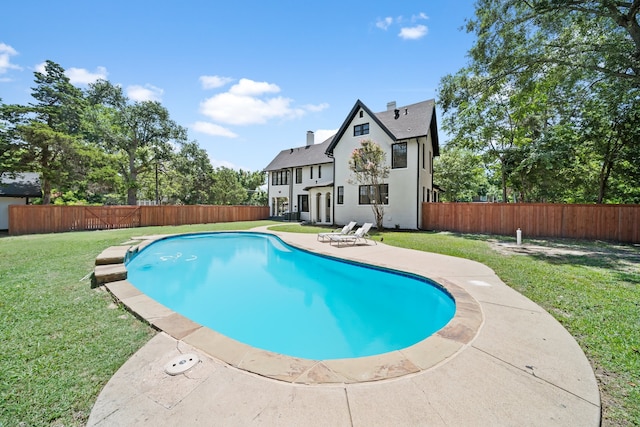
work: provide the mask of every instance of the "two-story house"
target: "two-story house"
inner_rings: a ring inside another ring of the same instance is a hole
[[[271,216],[278,217],[284,216],[291,217],[290,212],[297,214],[300,220],[317,223],[333,224],[333,217],[331,209],[333,186],[333,159],[326,154],[331,138],[319,144],[314,143],[314,132],[308,131],[306,146],[282,150],[265,169],[268,173],[268,193]]]
[[[435,201],[437,190],[433,184],[433,157],[440,155],[434,99],[397,108],[395,101],[388,103],[385,111],[375,114],[363,103],[358,100],[335,135],[322,143],[314,146],[308,132],[307,146],[281,151],[265,170],[269,173],[269,201],[272,215],[276,216],[287,210],[300,213],[300,219],[317,223],[344,224],[354,220],[361,224],[365,222],[374,222],[371,206],[374,196],[384,205],[384,228],[421,229],[422,202]],[[385,153],[390,172],[386,182],[377,189],[355,183],[349,165],[350,156],[364,139],[370,139],[379,145]]]

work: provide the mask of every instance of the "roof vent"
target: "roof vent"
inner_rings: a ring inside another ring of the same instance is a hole
[[[407,115],[408,113],[408,108],[405,108],[405,110],[404,114]]]
[[[398,119],[399,117],[399,112],[401,112],[397,109],[395,109],[394,112],[394,119]]]

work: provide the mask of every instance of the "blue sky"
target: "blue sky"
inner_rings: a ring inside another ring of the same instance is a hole
[[[120,85],[131,100],[159,100],[169,111],[172,119],[189,130],[189,140],[196,140],[208,153],[213,165],[254,171],[263,169],[280,150],[305,145],[307,130],[315,131],[317,144],[338,129],[358,98],[375,112],[383,111],[390,100],[400,106],[435,98],[440,79],[465,65],[473,37],[460,29],[473,14],[473,0],[457,0],[381,2],[327,1],[318,2],[282,1],[152,1],[140,0],[97,2],[74,0],[54,1],[20,0],[3,4],[0,28],[0,97],[4,103],[32,103],[33,73],[48,59],[60,64],[75,85],[81,88],[100,77]]]

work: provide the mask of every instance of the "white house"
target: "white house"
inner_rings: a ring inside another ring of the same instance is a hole
[[[277,217],[289,212],[299,213],[299,219],[310,222],[333,224],[333,215],[331,210],[333,186],[333,159],[326,154],[331,138],[319,144],[314,144],[314,133],[308,130],[306,146],[282,150],[265,169],[268,173],[268,191],[271,216]]]
[[[0,230],[7,230],[9,227],[9,216],[8,209],[9,205],[23,204],[30,204],[30,198],[42,197],[39,174],[27,172],[25,173],[4,173],[0,175]]]
[[[313,146],[312,133],[308,133],[307,146],[282,151],[265,169],[269,174],[269,200],[272,216],[278,216],[284,211],[300,212],[300,219],[316,223],[345,224],[353,220],[359,223],[370,222],[375,223],[371,206],[372,198],[378,193],[384,206],[384,228],[421,229],[422,202],[436,201],[437,189],[433,184],[433,157],[440,155],[434,99],[397,108],[395,101],[388,103],[385,112],[373,113],[368,107],[358,100],[335,135],[322,143]],[[363,139],[370,139],[379,145],[385,152],[390,171],[388,179],[376,190],[353,182],[349,164],[350,155]]]

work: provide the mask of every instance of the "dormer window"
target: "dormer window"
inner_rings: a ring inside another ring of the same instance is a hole
[[[360,136],[369,134],[369,123],[363,123],[365,124],[355,125],[354,128],[354,136]]]

